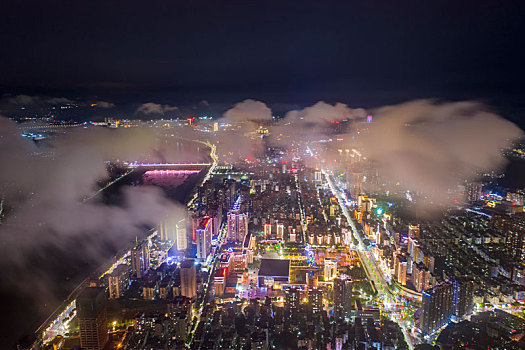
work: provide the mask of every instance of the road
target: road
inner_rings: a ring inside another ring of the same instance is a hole
[[[323,169],[322,172],[326,179],[333,194],[337,199],[341,209],[352,231],[352,235],[358,241],[357,253],[368,277],[374,284],[375,289],[379,292],[381,292],[384,298],[384,306],[388,311],[392,309],[396,302],[396,298],[390,289],[381,272],[375,260],[365,246],[359,233],[346,207],[346,202],[341,196],[340,191],[333,182],[329,173]],[[402,320],[399,314],[391,312],[391,314],[395,322],[398,323],[405,337],[405,338],[410,350],[414,349],[413,340],[405,321]]]
[[[202,187],[208,180],[212,175],[218,163],[218,157],[216,153],[216,147],[215,145],[205,141],[195,140],[192,141],[197,142],[205,145],[210,148],[210,156],[213,162],[207,172],[202,182],[198,187]],[[194,203],[198,196],[198,192],[197,190],[195,194],[193,197],[187,205],[187,207],[192,207]]]
[[[222,244],[224,243],[226,235],[227,227],[225,223],[221,229],[217,240],[217,244],[213,253],[213,257],[208,267],[208,279],[204,286],[202,297],[198,299],[198,310],[196,313],[196,319],[190,328],[188,346],[191,346],[194,336],[195,331],[203,315],[205,309],[204,307],[207,302],[207,299],[210,292],[210,288],[213,284],[213,279],[215,274],[215,270],[217,266],[218,258],[220,257]]]

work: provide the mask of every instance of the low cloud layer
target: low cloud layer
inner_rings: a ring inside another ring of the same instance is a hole
[[[381,176],[390,184],[395,183],[403,188],[423,194],[430,202],[442,204],[449,200],[447,193],[456,189],[458,184],[466,180],[472,180],[481,172],[494,169],[498,170],[502,168],[506,161],[502,153],[503,149],[510,146],[515,140],[523,136],[523,132],[514,124],[489,111],[482,104],[474,102],[437,103],[430,100],[420,100],[379,108],[374,112],[374,122],[368,125],[357,145],[363,154],[379,168]]]
[[[174,106],[158,104],[159,103],[148,102],[150,103],[145,103],[138,107],[135,113],[135,114],[150,115],[161,115],[178,110],[178,107]]]
[[[182,211],[179,206],[166,198],[159,188],[143,186],[139,187],[123,187],[122,192],[123,201],[118,205],[106,204],[96,198],[85,202],[98,188],[98,181],[108,181],[106,160],[159,160],[176,161],[181,158],[199,160],[197,152],[165,143],[159,144],[157,132],[151,129],[111,129],[96,127],[70,129],[65,135],[58,135],[48,144],[37,145],[32,141],[21,136],[16,124],[0,117],[0,163],[2,167],[0,174],[0,198],[3,202],[3,212],[0,216],[0,263],[3,273],[2,293],[6,287],[18,293],[24,293],[48,302],[57,294],[57,263],[73,249],[76,258],[87,264],[98,265],[107,258],[111,249],[121,249],[138,237],[144,236],[145,228],[156,225],[167,216]],[[85,272],[79,265],[79,275],[72,278],[82,277]]]
[[[283,119],[273,127],[272,138],[273,142],[280,145],[287,145],[292,144],[296,141],[315,141],[327,138],[343,131],[344,127],[348,127],[348,123],[342,124],[340,122],[348,122],[357,119],[363,119],[366,115],[365,110],[360,108],[351,108],[342,103],[337,103],[333,105],[320,101],[315,104],[300,110],[294,110],[287,113],[284,119]],[[334,128],[335,124],[343,126],[338,129]]]
[[[50,104],[55,105],[59,104],[63,105],[68,104],[73,104],[74,101],[64,97],[44,97],[40,96],[20,95],[10,96],[12,95],[3,95],[2,102],[15,105],[25,106],[29,106],[39,104]]]
[[[235,123],[242,122],[254,122],[267,121],[272,120],[272,111],[265,103],[251,99],[247,99],[243,101],[236,104],[230,109],[224,113],[224,117],[226,121]]]

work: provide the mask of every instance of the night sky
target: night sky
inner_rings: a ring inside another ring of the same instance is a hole
[[[520,103],[520,93],[524,92],[525,58],[523,19],[525,4],[521,1],[255,1],[23,1],[3,2],[0,14],[0,93],[75,97],[94,96],[110,100],[118,105],[154,101],[163,103],[190,104],[204,99],[211,102],[229,104],[245,98],[258,98],[270,104],[308,104],[319,100],[340,101],[353,105],[371,106],[423,97],[454,99],[473,98]]]

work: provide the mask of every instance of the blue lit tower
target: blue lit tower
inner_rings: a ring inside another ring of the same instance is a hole
[[[241,208],[241,196],[239,196],[235,202],[232,208],[227,215],[228,218],[227,223],[227,241],[230,243],[243,242],[246,235],[248,231],[248,213],[241,213],[240,206]]]

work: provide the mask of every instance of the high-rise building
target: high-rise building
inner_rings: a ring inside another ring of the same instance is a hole
[[[106,303],[106,297],[104,289],[99,287],[86,287],[76,299],[76,306],[80,336],[80,344],[82,349],[91,350],[102,350],[105,346],[108,340],[107,318]]]
[[[184,218],[181,219],[174,216],[166,219],[161,222],[158,229],[158,236],[161,241],[169,241],[173,243],[178,251],[183,251],[187,249],[187,228],[186,219]]]
[[[445,282],[422,292],[422,310],[420,320],[420,327],[424,335],[425,334],[430,334],[437,330],[448,323],[453,313],[453,285],[447,282]]]
[[[324,262],[324,273],[325,281],[330,281],[337,277],[337,267],[338,266],[337,261],[329,259],[325,259]]]
[[[285,295],[285,302],[284,306],[285,310],[285,317],[291,321],[291,324],[297,324],[300,307],[300,297],[301,291],[296,288],[291,288],[286,290]]]
[[[466,184],[465,193],[466,200],[469,202],[474,202],[480,200],[482,192],[482,184],[478,182],[471,182]]]
[[[129,270],[127,265],[121,264],[114,269],[112,273],[108,275],[109,298],[112,299],[116,299],[120,298],[127,289],[129,285]]]
[[[420,229],[418,225],[409,225],[408,230],[408,236],[413,239],[419,239],[420,237]]]
[[[340,320],[344,319],[348,314],[352,307],[352,282],[349,276],[345,275],[342,275],[334,280],[333,288],[334,300],[334,317]]]
[[[284,235],[284,224],[282,224],[278,223],[277,226],[277,239],[283,239]]]
[[[191,260],[186,260],[181,263],[180,267],[181,287],[181,295],[189,298],[193,298],[197,296],[196,279],[196,270],[194,262]]]
[[[176,226],[176,247],[178,251],[183,251],[187,249],[188,245],[188,225],[187,220],[184,218],[177,221]]]
[[[272,228],[272,224],[271,223],[268,223],[264,224],[264,237],[270,237],[271,235]]]
[[[227,238],[228,242],[232,243],[237,242],[243,242],[246,235],[248,231],[248,213],[241,213],[240,207],[241,205],[241,199],[240,195],[232,208],[228,213],[227,218]]]
[[[308,290],[308,302],[314,314],[321,314],[323,311],[323,293],[321,289],[315,287]]]
[[[158,231],[158,236],[161,241],[168,241],[175,242],[176,240],[176,230],[175,232],[176,219],[172,217],[168,217],[168,218],[164,220],[159,224]]]
[[[492,218],[495,227],[504,235],[505,239],[506,252],[510,258],[518,261],[525,260],[525,214],[521,213],[510,216],[506,215],[494,215]]]
[[[146,274],[150,267],[150,254],[148,245],[147,241],[137,245],[132,249],[131,254],[131,258],[132,276],[136,278],[141,278]]]
[[[473,294],[474,290],[473,281],[469,279],[465,278],[453,278],[451,282],[453,286],[453,314],[457,319],[461,319],[472,314],[474,305],[474,296]]]
[[[206,260],[209,254],[211,249],[212,231],[211,218],[207,217],[203,217],[205,218],[201,218],[196,230],[197,248],[197,258],[202,260]]]

